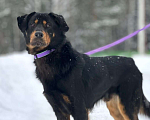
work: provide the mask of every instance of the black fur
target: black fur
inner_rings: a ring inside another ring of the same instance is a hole
[[[42,20],[46,20],[46,21],[51,23],[51,28],[41,27],[42,31],[46,31],[51,38],[51,41],[49,45],[42,49],[38,50],[40,47],[34,46],[36,47],[31,50],[35,51],[31,54],[36,54],[46,50],[56,49],[52,53],[42,58],[36,59],[34,62],[36,66],[36,73],[37,77],[41,82],[43,84],[44,92],[43,92],[48,101],[52,106],[58,120],[69,120],[68,115],[72,115],[75,120],[88,120],[88,116],[87,111],[92,109],[95,103],[102,99],[103,99],[107,102],[110,101],[113,95],[117,95],[121,101],[121,103],[124,107],[125,114],[132,120],[136,120],[133,115],[140,113],[138,111],[143,109],[143,113],[144,113],[150,117],[150,105],[148,101],[146,102],[149,104],[145,104],[146,99],[143,94],[142,89],[142,75],[136,66],[132,58],[122,57],[117,56],[101,57],[90,57],[84,54],[82,54],[73,49],[69,41],[66,40],[65,33],[69,28],[66,23],[63,17],[59,15],[52,13],[46,14],[36,13],[32,14],[21,17],[18,18],[18,26],[25,36],[26,41],[28,41],[27,44],[30,44],[30,36],[33,31],[37,29],[38,25],[42,25]],[[30,28],[29,24],[34,22],[35,18],[39,18],[39,23],[34,28]],[[67,96],[68,100],[64,99],[63,96]],[[52,33],[56,34],[52,38]],[[27,34],[23,31],[26,29]],[[24,20],[21,19],[26,17],[26,19]],[[27,48],[28,51],[32,49]],[[23,25],[26,24],[26,26]]]

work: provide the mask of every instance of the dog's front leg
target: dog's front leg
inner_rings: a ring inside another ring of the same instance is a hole
[[[87,111],[83,97],[80,93],[76,93],[76,94],[72,96],[74,97],[70,99],[74,100],[72,102],[72,107],[73,107],[72,111],[72,115],[74,119],[75,120],[88,120],[88,111]]]
[[[83,99],[84,98],[79,95],[78,94],[75,98],[74,96],[73,105],[73,110],[72,115],[74,118],[74,120],[88,120],[88,112],[86,108],[85,103]]]
[[[52,107],[54,111],[57,118],[57,120],[70,120],[70,112],[71,112],[69,107],[71,107],[63,102],[65,101],[62,101],[61,94],[56,91],[55,91],[48,93],[44,92],[44,94],[46,98]]]

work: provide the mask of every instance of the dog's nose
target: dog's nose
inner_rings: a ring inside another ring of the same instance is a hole
[[[41,32],[36,32],[35,35],[37,38],[42,38],[43,37],[43,33]]]

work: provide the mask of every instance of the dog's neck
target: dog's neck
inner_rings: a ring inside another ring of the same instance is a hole
[[[50,50],[46,50],[42,52],[35,55],[34,54],[34,59],[38,59],[44,57],[48,55],[56,49],[52,49]]]
[[[50,54],[54,51],[56,50],[57,51],[67,42],[66,39],[61,40],[64,41],[60,44],[54,46],[56,47],[49,46],[46,48],[42,50],[35,53],[34,55],[34,59],[39,59],[43,57],[45,57]]]
[[[43,64],[45,60],[46,62],[46,59],[54,59],[57,53],[58,55],[61,51],[62,53],[62,47],[66,44],[67,47],[69,43],[69,47],[71,47],[71,45],[69,41],[66,40],[64,41],[56,47],[54,48],[49,47],[46,49],[40,52],[39,52],[35,55],[34,56],[36,62],[44,61],[43,62]],[[42,53],[45,52],[44,54]],[[63,49],[65,49],[64,47]]]

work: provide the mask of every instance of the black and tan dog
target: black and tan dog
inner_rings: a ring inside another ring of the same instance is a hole
[[[150,104],[143,94],[142,87],[142,75],[136,66],[132,58],[121,57],[117,56],[103,57],[90,57],[84,54],[82,54],[73,49],[69,41],[66,40],[65,32],[67,32],[69,28],[66,23],[63,17],[59,15],[52,13],[39,13],[33,12],[33,13],[18,17],[18,25],[20,29],[24,35],[26,42],[27,49],[29,53],[35,55],[36,75],[43,85],[44,90],[44,94],[54,111],[58,120],[69,120],[71,114],[75,120],[88,120],[88,113],[93,107],[95,103],[102,99],[106,102],[108,108],[111,114],[115,120],[138,120],[138,113],[140,112],[150,117]]]

